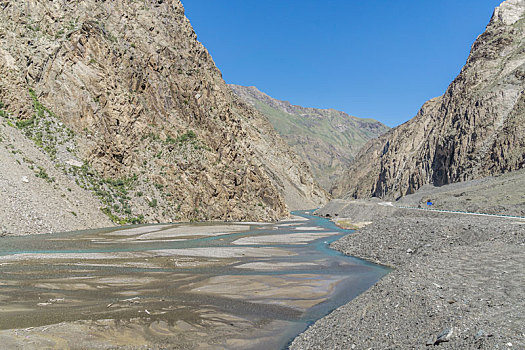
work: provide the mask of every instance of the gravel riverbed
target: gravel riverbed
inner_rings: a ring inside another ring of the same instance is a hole
[[[401,209],[383,206],[368,202],[366,212],[359,203],[351,205],[344,201],[338,201],[317,214],[353,218],[359,221],[373,221],[370,225],[333,243],[332,247],[346,254],[390,266],[394,270],[365,293],[321,319],[293,341],[290,349],[423,349],[429,347],[448,349],[525,349],[525,221],[521,220]]]

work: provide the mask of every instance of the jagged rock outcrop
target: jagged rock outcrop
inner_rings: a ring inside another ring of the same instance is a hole
[[[327,200],[327,194],[314,181],[307,167],[278,136],[264,117],[238,99],[226,85],[207,50],[199,43],[179,1],[84,0],[74,2],[33,0],[29,1],[0,1],[0,100],[4,116],[51,157],[57,166],[84,187],[99,197],[108,216],[117,222],[193,220],[272,220],[287,215],[288,210],[318,206]],[[63,124],[73,131],[74,147],[58,143],[49,126]],[[71,159],[85,165],[79,168],[66,164]]]
[[[398,197],[412,193],[425,184],[441,185],[500,174],[523,168],[525,163],[525,0],[509,0],[502,3],[496,10],[484,33],[477,38],[465,66],[443,95],[426,103],[416,117],[379,138],[368,143],[360,152],[355,161],[332,190],[334,196],[359,197]]]
[[[230,85],[234,93],[253,106],[269,119],[272,125],[297,154],[309,164],[315,179],[328,191],[333,185],[335,180],[339,178],[362,146],[369,140],[387,132],[389,128],[376,120],[359,118],[347,114],[333,109],[321,109],[301,107],[288,102],[275,99],[260,91],[255,87],[247,87],[235,85]]]

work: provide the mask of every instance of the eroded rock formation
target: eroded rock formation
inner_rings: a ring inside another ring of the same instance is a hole
[[[334,196],[359,197],[398,197],[412,193],[425,184],[441,185],[505,173],[525,167],[525,100],[524,96],[525,78],[525,0],[509,0],[502,3],[496,10],[484,33],[478,37],[472,47],[470,55],[462,71],[451,84],[443,96],[427,101],[416,117],[379,138],[371,141],[361,150],[355,161],[332,190]]]
[[[102,181],[117,186],[122,195],[118,200],[101,196],[105,212],[114,219],[126,222],[126,216],[143,217],[145,221],[275,219],[287,215],[288,209],[315,207],[325,202],[328,196],[314,181],[307,167],[278,136],[264,117],[235,97],[225,83],[207,50],[199,43],[179,1],[85,0],[76,2],[32,0],[28,1],[0,1],[0,97],[3,113],[14,121],[26,120],[16,125],[30,138],[41,145],[64,171],[74,176],[65,162],[69,158],[85,163],[86,188],[97,194]],[[43,123],[51,117],[74,131],[76,149],[63,150]]]

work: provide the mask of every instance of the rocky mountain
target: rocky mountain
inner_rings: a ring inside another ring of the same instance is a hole
[[[395,128],[380,138],[370,141],[360,152],[355,161],[337,183],[333,190],[333,195],[351,197],[398,197],[410,194],[425,184],[440,185],[497,175],[525,167],[525,0],[507,0],[496,9],[485,31],[473,44],[469,58],[458,76],[451,84],[443,96],[428,101],[413,119]]]
[[[100,209],[104,207],[100,200],[81,187],[75,178],[69,176],[56,166],[52,159],[15,127],[7,124],[10,122],[0,117],[0,236],[8,234],[24,234],[54,232],[60,232],[92,228],[110,227],[114,224]]]
[[[369,140],[387,132],[389,128],[376,120],[359,118],[347,114],[333,109],[326,109],[306,108],[275,99],[260,91],[255,87],[247,87],[235,85],[230,85],[234,93],[253,106],[269,119],[272,125],[283,138],[302,159],[306,160],[313,172],[315,179],[326,189],[330,189],[336,179],[341,176],[361,147]]]
[[[282,140],[263,116],[237,98],[226,84],[208,52],[199,42],[178,0],[54,1],[0,1],[0,115],[13,137],[5,138],[1,147],[8,147],[12,140],[31,142],[49,161],[43,172],[50,175],[51,165],[79,188],[72,189],[77,197],[91,196],[106,216],[116,223],[177,221],[182,220],[273,220],[286,215],[289,209],[316,207],[327,200],[327,194],[314,181],[307,167]],[[17,195],[45,199],[45,193],[24,191]],[[0,180],[8,183],[21,180],[3,171]],[[38,176],[39,170],[34,164],[18,161]],[[57,192],[62,190],[58,183],[50,183]],[[26,144],[15,149],[26,149]]]

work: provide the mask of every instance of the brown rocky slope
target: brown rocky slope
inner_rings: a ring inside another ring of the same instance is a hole
[[[75,2],[29,1],[0,1],[0,107],[2,116],[44,152],[60,170],[101,202],[104,213],[117,223],[187,220],[272,220],[287,215],[288,210],[318,206],[327,200],[327,194],[315,183],[307,167],[278,136],[264,117],[234,97],[206,49],[199,43],[179,1],[103,1],[87,0]]]
[[[373,119],[358,118],[333,109],[325,109],[309,108],[291,104],[290,102],[277,100],[260,91],[255,87],[247,87],[235,85],[230,85],[234,93],[265,115],[276,130],[298,155],[308,163],[315,178],[328,191],[349,165],[361,147],[369,140],[387,132],[390,128]]]
[[[484,33],[478,37],[472,47],[470,55],[462,71],[449,87],[443,96],[427,101],[416,117],[379,138],[371,141],[361,150],[355,161],[331,191],[335,196],[354,197],[399,197],[412,193],[425,184],[440,185],[496,175],[525,167],[525,99],[524,95],[525,77],[525,0],[507,0],[497,8]]]

